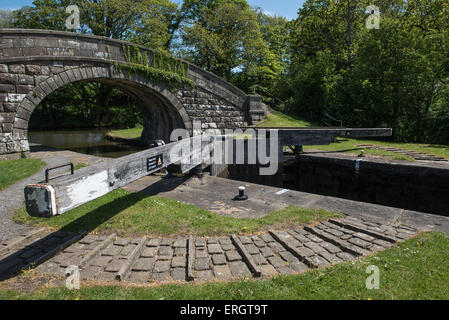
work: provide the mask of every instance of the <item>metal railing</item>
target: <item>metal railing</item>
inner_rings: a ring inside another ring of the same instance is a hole
[[[322,114],[330,120],[335,121],[333,122],[338,122],[340,127],[343,127],[343,121],[341,120],[336,119],[328,114],[326,113],[324,113]],[[326,119],[322,119],[322,121],[326,126],[331,127],[333,126],[328,122],[328,120]]]

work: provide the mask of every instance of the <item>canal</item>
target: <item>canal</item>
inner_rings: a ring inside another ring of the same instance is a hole
[[[88,130],[75,130],[53,131],[29,131],[29,142],[40,144],[51,147],[60,149],[69,150],[80,153],[92,155],[101,157],[116,158],[140,151],[146,149],[143,147],[133,146],[122,143],[107,140],[106,137],[108,130],[99,130],[92,129]]]

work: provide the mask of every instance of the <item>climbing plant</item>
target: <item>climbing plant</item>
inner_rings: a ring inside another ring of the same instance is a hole
[[[176,89],[184,85],[195,87],[194,82],[188,78],[189,68],[188,64],[167,54],[159,52],[152,52],[152,58],[150,63],[149,54],[145,51],[141,51],[138,46],[122,44],[122,49],[126,63],[119,63],[110,59],[117,70],[123,70],[128,71],[129,74],[134,73],[142,75],[156,82],[163,82],[171,89]],[[110,58],[111,57],[109,45],[107,48]]]

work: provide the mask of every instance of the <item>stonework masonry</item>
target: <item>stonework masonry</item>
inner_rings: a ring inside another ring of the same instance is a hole
[[[248,95],[219,77],[189,63],[189,77],[195,84],[195,88],[186,86],[175,92],[171,91],[162,83],[156,83],[140,75],[119,71],[113,67],[112,61],[125,62],[122,46],[125,42],[101,37],[53,31],[39,30],[0,29],[0,156],[7,154],[11,155],[29,151],[28,138],[28,122],[34,109],[47,96],[59,88],[77,81],[96,81],[111,84],[138,99],[145,121],[143,138],[147,140],[159,138],[168,140],[171,130],[178,128],[192,129],[192,121],[201,121],[203,129],[229,129],[247,126],[263,120],[266,114],[266,107],[259,96]],[[137,45],[142,52],[147,52],[151,58],[153,50]]]

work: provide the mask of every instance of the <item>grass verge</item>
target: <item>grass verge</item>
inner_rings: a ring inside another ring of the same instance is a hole
[[[299,275],[279,276],[264,280],[242,280],[230,282],[216,282],[199,285],[163,285],[155,287],[126,287],[118,285],[104,286],[84,286],[81,282],[81,289],[76,291],[70,291],[65,288],[40,288],[30,293],[26,293],[15,290],[0,289],[0,300],[20,299],[89,300],[95,299],[114,300],[124,299],[137,300],[157,300],[161,299],[172,300],[198,300],[211,299],[228,300],[239,299],[248,300],[252,299],[265,300],[332,299],[394,300],[399,299],[449,299],[449,250],[449,237],[440,233],[433,232],[424,234],[399,244],[392,248],[369,257],[354,261],[343,263],[326,268],[307,272]],[[380,288],[376,290],[367,290],[365,283],[368,276],[366,270],[369,265],[374,265],[378,267],[380,272]]]
[[[274,111],[267,114],[266,120],[258,124],[257,127],[310,127],[314,125],[312,122],[307,121],[295,116],[285,114],[278,111]]]
[[[139,139],[141,136],[143,130],[143,126],[139,126],[135,128],[134,128],[118,130],[114,130],[107,133],[107,135],[114,138],[131,139]]]
[[[227,217],[190,205],[159,197],[153,196],[149,197],[141,193],[131,193],[121,189],[117,189],[109,194],[85,204],[62,215],[50,218],[40,218],[28,216],[24,207],[18,210],[14,217],[14,221],[38,227],[47,227],[51,229],[61,229],[73,232],[83,230],[94,232],[112,230],[121,234],[186,235],[215,235],[237,233],[251,233],[263,231],[270,227],[276,228],[299,225],[341,216],[337,213],[291,206],[258,219]]]
[[[365,154],[388,156],[394,160],[400,160],[415,161],[412,157],[391,152],[359,147],[356,145],[363,144],[372,144],[387,147],[393,147],[407,150],[423,152],[428,154],[443,157],[449,161],[449,145],[434,145],[424,144],[404,143],[386,142],[370,140],[339,138],[336,142],[329,145],[317,146],[306,146],[304,151],[309,151],[315,149],[329,151],[341,151],[360,154],[360,150],[364,150]]]
[[[38,171],[45,166],[44,162],[38,159],[20,159],[18,160],[8,160],[0,161],[0,190],[1,190],[19,181],[32,175]]]

